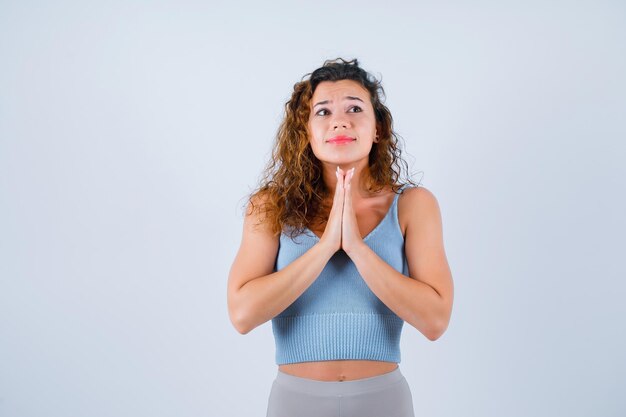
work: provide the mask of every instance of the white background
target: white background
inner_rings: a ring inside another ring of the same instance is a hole
[[[623,416],[626,412],[625,244],[626,6],[619,1],[332,2],[220,2],[194,1],[36,2],[0,0],[0,417],[265,416],[268,394],[276,372],[274,344],[269,321],[246,335],[237,334],[228,317],[226,295],[227,274],[240,243],[244,198],[257,184],[294,83],[330,58],[357,58],[365,69],[381,78],[413,179],[435,193],[442,211],[445,245],[455,284],[455,305],[447,332],[434,343],[406,323],[403,332],[401,369],[410,385],[417,416],[527,417],[532,416]]]

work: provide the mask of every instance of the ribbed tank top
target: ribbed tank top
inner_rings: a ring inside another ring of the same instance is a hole
[[[339,250],[330,259],[316,280],[285,310],[272,319],[272,328],[276,346],[276,361],[277,365],[301,362],[354,359],[401,362],[399,342],[404,321],[386,306],[368,287],[353,262],[343,250]],[[397,194],[384,218],[363,240],[377,255],[396,270],[406,275],[408,271],[404,249],[404,239],[399,225],[397,205],[399,194]],[[293,240],[284,232],[280,235],[279,247],[274,270],[279,271],[301,256],[315,244],[319,242],[319,238],[308,228]],[[405,185],[399,190],[404,191]]]

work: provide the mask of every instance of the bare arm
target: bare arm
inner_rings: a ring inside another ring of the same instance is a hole
[[[445,332],[450,320],[454,293],[452,276],[444,250],[442,223],[439,206],[433,194],[424,187],[406,190],[406,197],[402,202],[402,211],[407,210],[409,217],[405,239],[405,250],[410,276],[405,276],[390,266],[365,244],[358,245],[349,255],[368,286],[379,298],[384,303],[401,318],[420,331],[433,342]]]
[[[240,250],[231,269],[229,277],[228,297],[229,313],[233,324],[240,333],[245,334],[281,313],[299,297],[317,278],[334,252],[318,242],[300,257],[279,271],[255,278],[250,278],[245,266],[250,264],[241,259],[250,255],[246,250]],[[261,252],[267,257],[268,253],[263,248],[256,247],[251,250]]]
[[[279,237],[273,235],[267,226],[258,221],[258,215],[249,209],[244,220],[242,243],[229,273],[228,286],[228,306],[231,322],[240,333],[245,334],[281,313],[299,297],[317,278],[331,257],[341,246],[341,218],[343,206],[343,186],[337,186],[335,192],[332,206],[323,236],[318,242],[301,256],[279,271],[273,272],[279,244]]]

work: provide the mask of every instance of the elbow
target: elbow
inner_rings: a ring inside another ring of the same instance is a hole
[[[451,315],[451,308],[434,316],[429,320],[430,324],[429,328],[425,335],[429,340],[434,341],[438,339],[444,334],[448,327],[450,321]]]
[[[229,300],[228,307],[229,316],[232,324],[239,334],[245,335],[265,322],[259,315],[257,307],[251,303],[241,299],[233,298]]]
[[[240,310],[238,311],[231,311],[230,316],[231,322],[233,326],[240,334],[244,335],[248,333],[256,327],[251,321],[249,315],[245,314],[246,313]]]
[[[435,341],[444,333],[436,332],[430,332],[425,336],[431,341]]]
[[[244,325],[238,324],[240,325],[235,324],[234,326],[237,331],[242,335],[245,335],[250,332],[251,328],[243,326]]]
[[[245,326],[245,323],[240,320],[236,320],[231,317],[231,322],[233,326],[237,332],[243,335],[247,334],[250,330],[249,328]]]
[[[237,331],[239,333],[243,335],[247,334],[251,331],[253,327],[249,325],[247,321],[243,318],[239,316],[232,317],[231,315],[231,321],[234,327]]]
[[[250,325],[249,316],[247,309],[245,308],[245,304],[242,304],[241,300],[236,297],[234,293],[229,293],[227,301],[227,306],[228,314],[230,321],[232,325],[238,333],[244,335],[250,332],[254,327]]]
[[[441,323],[433,325],[428,332],[426,332],[425,336],[431,341],[435,341],[441,337],[445,332],[447,328],[447,322],[445,323]]]

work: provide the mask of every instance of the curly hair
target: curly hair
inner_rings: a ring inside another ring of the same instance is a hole
[[[403,166],[407,170],[407,165],[401,156],[401,150],[398,145],[398,135],[394,132],[392,115],[382,101],[385,95],[381,82],[360,67],[356,58],[348,62],[340,57],[334,60],[326,60],[323,66],[303,76],[301,81],[294,85],[290,100],[285,103],[285,115],[278,129],[272,154],[257,188],[248,197],[249,209],[265,215],[261,222],[267,222],[275,236],[288,229],[291,239],[313,225],[323,224],[327,219],[332,203],[326,202],[331,193],[323,181],[321,163],[314,154],[309,142],[307,126],[310,113],[310,102],[317,86],[324,81],[352,80],[357,82],[369,92],[379,134],[379,142],[373,143],[368,159],[370,173],[368,191],[377,192],[389,185],[396,194],[400,187],[407,183],[415,185],[409,178],[404,183],[399,181]]]

